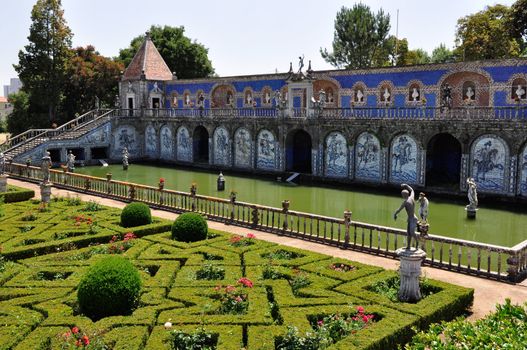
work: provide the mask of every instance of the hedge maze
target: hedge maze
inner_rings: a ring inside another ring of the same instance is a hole
[[[326,316],[336,314],[354,314],[359,305],[375,318],[364,328],[331,345],[330,349],[390,349],[412,337],[412,326],[422,329],[430,323],[460,315],[472,303],[473,291],[437,281],[428,281],[433,292],[416,304],[393,302],[387,297],[371,290],[372,285],[395,277],[397,273],[372,266],[269,243],[252,236],[241,237],[210,230],[208,239],[191,243],[178,242],[171,238],[171,222],[154,218],[153,224],[129,228],[120,227],[120,210],[80,202],[72,198],[58,198],[45,208],[37,201],[26,201],[2,205],[3,215],[0,219],[0,242],[3,258],[0,270],[0,349],[62,349],[65,333],[75,326],[90,337],[92,349],[98,341],[113,349],[171,349],[171,334],[175,329],[190,333],[200,327],[213,334],[216,349],[275,349],[277,342],[287,331],[287,326],[296,326],[300,332],[313,331],[314,323]],[[131,315],[107,317],[94,322],[79,312],[76,289],[80,280],[90,266],[109,254],[120,254],[130,260],[140,272],[143,285],[138,308]],[[240,301],[238,312],[220,312],[226,299]],[[138,238],[124,239],[131,231]]]

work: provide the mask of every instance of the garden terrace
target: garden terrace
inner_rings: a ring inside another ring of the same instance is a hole
[[[192,243],[184,243],[172,240],[170,230],[171,222],[155,218],[152,224],[124,229],[119,224],[120,210],[66,197],[53,199],[49,206],[44,206],[38,201],[27,201],[2,205],[4,214],[0,219],[0,234],[5,260],[0,276],[0,348],[11,349],[61,348],[64,333],[75,325],[88,335],[93,343],[100,339],[114,349],[168,349],[171,330],[193,331],[201,325],[215,336],[217,349],[275,349],[275,343],[287,333],[287,326],[296,326],[302,334],[313,329],[313,323],[335,313],[354,315],[359,306],[374,317],[365,327],[335,343],[332,349],[387,349],[406,342],[413,333],[411,327],[422,329],[432,322],[451,318],[465,311],[474,298],[472,290],[437,281],[427,281],[431,294],[415,304],[392,302],[387,296],[371,291],[373,285],[395,278],[397,274],[377,267],[266,242],[249,235],[237,236],[210,229],[208,239]],[[107,317],[95,322],[79,313],[76,296],[77,285],[89,267],[107,254],[120,254],[130,260],[140,272],[143,286],[139,307],[131,315]],[[240,314],[222,313],[221,289],[233,285],[243,292],[247,306]],[[207,271],[197,280],[198,271],[207,270],[206,265],[225,272],[207,279]],[[137,238],[125,239],[127,232],[133,232]],[[166,321],[173,323],[169,330],[165,328]]]

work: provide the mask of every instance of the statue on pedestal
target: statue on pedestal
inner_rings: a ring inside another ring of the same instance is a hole
[[[42,159],[41,166],[42,176],[43,180],[43,184],[46,184],[50,182],[50,173],[49,169],[50,169],[52,163],[51,161],[50,152],[46,150],[45,154]]]
[[[420,206],[419,209],[419,216],[421,220],[421,222],[426,223],[429,212],[429,202],[427,198],[426,197],[425,193],[421,192],[419,195],[419,197],[418,201]]]
[[[129,165],[129,159],[128,161],[129,155],[127,147],[124,147],[123,151],[122,152],[122,158],[123,170],[127,170]]]
[[[477,191],[477,185],[474,179],[475,178],[468,177],[470,178],[467,178],[466,182],[468,186],[468,191],[467,195],[468,197],[469,203],[470,204],[465,207],[468,209],[474,210],[477,209],[478,204]]]
[[[411,239],[414,238],[417,242],[417,237],[415,233],[417,226],[417,218],[415,215],[415,205],[414,192],[413,188],[406,184],[401,184],[402,189],[401,193],[403,201],[400,207],[395,211],[394,216],[394,220],[397,220],[397,216],[399,212],[403,209],[405,209],[407,214],[407,245],[406,249],[410,250],[411,246]]]
[[[67,156],[67,166],[68,172],[74,172],[75,168],[75,158],[76,158],[74,154],[73,154],[71,150],[69,150],[69,152]]]

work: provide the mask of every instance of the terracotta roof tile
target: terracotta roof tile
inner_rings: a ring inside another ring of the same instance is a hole
[[[0,96],[0,103],[7,103],[8,101],[6,97]]]
[[[136,80],[141,78],[143,70],[147,81],[148,80],[168,81],[173,79],[172,73],[152,41],[148,33],[145,40],[129,65],[126,69],[123,76],[123,80]]]

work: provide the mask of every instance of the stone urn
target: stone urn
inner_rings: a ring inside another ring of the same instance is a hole
[[[290,202],[289,200],[286,200],[282,201],[282,206],[283,212],[287,212],[289,209]]]
[[[112,179],[112,173],[107,173],[106,176],[107,181],[111,181]]]

